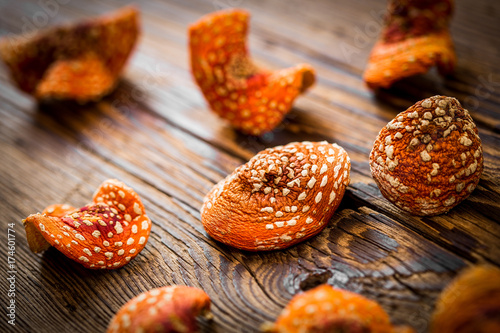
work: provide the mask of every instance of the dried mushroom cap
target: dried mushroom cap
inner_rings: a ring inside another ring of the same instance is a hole
[[[294,296],[279,316],[274,324],[266,331],[277,333],[297,333],[301,332],[308,333],[346,332],[353,333],[393,333],[400,332],[415,333],[410,327],[392,327],[388,314],[377,303],[355,293],[335,288],[329,285],[324,284],[308,291]]]
[[[289,111],[295,98],[311,86],[315,80],[315,74],[313,68],[306,64],[301,64],[294,67],[275,71],[269,71],[258,68],[253,64],[247,51],[246,42],[249,14],[245,11],[236,9],[216,12],[205,16],[189,27],[189,40],[192,72],[196,81],[213,111],[223,118],[228,120],[232,126],[245,133],[255,135],[260,135],[275,128]]]
[[[456,59],[453,44],[448,27],[453,9],[453,1],[447,0],[391,0],[385,20],[385,27],[381,37],[372,50],[364,76],[365,82],[373,89],[381,87],[388,88],[395,82],[404,78],[426,72],[436,64],[441,74],[445,75],[451,73],[455,67]]]
[[[107,180],[102,184],[94,195],[93,203],[78,209],[62,205],[53,205],[46,208],[43,214],[32,214],[23,221],[25,228],[30,249],[36,253],[43,251],[51,246],[55,247],[69,258],[79,262],[87,268],[99,269],[114,269],[125,265],[143,249],[148,239],[151,227],[151,222],[145,212],[144,207],[138,196],[131,188],[116,180]]]
[[[291,246],[317,234],[323,229],[339,205],[349,181],[350,160],[344,149],[337,145],[324,142],[301,142],[267,149],[257,154],[247,163],[239,167],[229,176],[220,182],[207,194],[201,212],[202,223],[210,236],[219,241],[237,248],[252,251],[282,249]]]
[[[446,289],[441,294],[436,304],[436,308],[432,318],[430,333],[463,333],[500,332],[500,268],[488,265],[479,265],[467,269],[458,275]]]
[[[198,332],[197,317],[202,316],[208,319],[211,319],[210,306],[210,298],[205,292],[197,288],[182,286],[169,286],[155,289],[145,292],[134,298],[124,305],[112,319],[106,333],[132,333],[141,332],[145,333],[162,332],[182,332],[187,333],[194,332]]]
[[[134,7],[126,7],[113,13],[94,19],[70,25],[51,28],[34,34],[3,38],[0,42],[0,56],[10,70],[10,74],[21,90],[33,95],[39,100],[54,99],[68,99],[84,102],[98,99],[112,90],[122,69],[136,42],[139,33],[138,12]]]
[[[442,96],[434,96],[417,103],[398,115],[380,131],[370,155],[370,165],[372,174],[383,196],[400,208],[415,215],[435,215],[447,212],[470,195],[478,183],[483,169],[483,159],[481,143],[477,129],[467,110],[463,109],[458,101],[454,98]]]

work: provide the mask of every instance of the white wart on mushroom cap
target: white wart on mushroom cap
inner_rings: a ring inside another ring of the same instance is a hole
[[[460,104],[455,98],[443,96],[434,96],[419,102],[397,116],[380,131],[370,156],[370,164],[372,175],[384,197],[402,209],[416,215],[436,215],[446,212],[464,200],[476,187],[483,169],[483,157],[481,143],[477,129],[468,111],[462,108]]]
[[[106,180],[94,194],[93,203],[70,212],[63,216],[50,216],[50,210],[46,210],[47,214],[31,214],[24,222],[29,245],[33,252],[39,252],[45,250],[48,246],[39,247],[41,237],[68,257],[80,263],[88,268],[99,269],[114,269],[125,265],[143,249],[148,239],[151,227],[151,222],[146,213],[143,205],[138,196],[131,188],[116,180]]]
[[[255,251],[280,249],[288,247],[319,233],[325,226],[339,205],[349,181],[350,160],[344,149],[337,145],[324,142],[301,142],[267,149],[257,154],[247,163],[239,167],[229,176],[216,185],[206,196],[201,212],[203,225],[210,236],[224,243],[241,249]]]

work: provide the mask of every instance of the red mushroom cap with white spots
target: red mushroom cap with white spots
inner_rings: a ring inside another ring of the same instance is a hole
[[[443,96],[434,96],[418,102],[403,112],[399,114],[380,131],[370,155],[370,164],[372,175],[384,197],[400,208],[415,215],[427,216],[445,213],[469,196],[478,184],[483,168],[483,158],[481,142],[476,126],[467,110],[463,108],[455,98]]]
[[[168,333],[181,332],[185,333],[198,332],[197,317],[211,318],[210,307],[210,298],[205,292],[198,288],[182,286],[166,286],[168,287],[157,288],[141,294],[132,299],[122,307],[112,319],[106,332],[109,333],[153,333],[157,332]]]
[[[273,129],[280,123],[285,115],[291,109],[294,99],[315,83],[315,71],[310,65],[301,64],[294,67],[275,71],[271,71],[260,69],[252,63],[246,47],[246,39],[248,28],[249,14],[245,11],[237,9],[216,12],[205,16],[189,27],[189,41],[192,71],[196,81],[213,111],[223,118],[228,120],[232,126],[247,134],[260,135]]]
[[[29,35],[24,35],[4,38],[0,40],[0,57],[6,64],[12,77],[20,89],[32,95],[41,100],[54,99],[64,99],[75,100],[82,103],[99,99],[113,89],[139,35],[139,11],[133,7],[126,7],[112,13],[85,21],[48,29]]]
[[[267,328],[266,332],[281,333],[329,333],[338,332],[361,333],[416,333],[413,329],[407,326],[396,327],[392,326],[388,315],[379,304],[360,295],[352,292],[340,289],[324,284],[308,291],[294,296],[279,316],[274,324]]]
[[[103,182],[94,195],[93,202],[79,209],[75,209],[67,205],[53,205],[46,208],[43,214],[32,214],[23,221],[25,228],[30,249],[36,253],[46,250],[49,246],[54,246],[65,255],[88,268],[99,269],[113,269],[121,267],[126,264],[143,249],[148,239],[151,228],[151,222],[146,213],[143,205],[137,194],[129,187],[117,180],[108,180]]]
[[[230,175],[215,186],[206,196],[201,212],[202,223],[210,236],[219,241],[237,248],[251,251],[283,249],[316,235],[323,229],[339,205],[349,181],[350,160],[344,149],[337,145],[324,142],[300,142],[267,149],[257,154],[247,163],[239,167]]]

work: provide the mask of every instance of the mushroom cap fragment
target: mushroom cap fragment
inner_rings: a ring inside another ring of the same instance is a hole
[[[319,233],[326,225],[339,205],[349,181],[350,159],[344,149],[337,145],[324,142],[297,142],[264,150],[253,157],[250,161],[236,169],[233,173],[213,187],[206,197],[201,212],[202,223],[210,236],[219,241],[237,248],[252,251],[283,249],[305,240]]]
[[[132,189],[121,182],[112,179],[103,182],[94,195],[93,202],[79,209],[73,209],[69,206],[59,205],[53,205],[46,208],[43,214],[32,214],[23,221],[25,228],[30,249],[35,253],[43,251],[52,245],[69,258],[79,262],[87,268],[98,269],[113,269],[121,267],[126,264],[138,254],[144,247],[148,239],[151,227],[151,222],[146,213],[143,205],[138,196]]]
[[[324,284],[308,291],[294,296],[279,316],[274,324],[266,330],[275,333],[326,333],[330,332],[371,333],[414,333],[414,330],[408,327],[393,327],[387,314],[379,304],[360,295],[352,292],[340,289]]]
[[[385,19],[385,27],[379,40],[373,48],[363,78],[370,88],[375,89],[380,87],[388,88],[395,82],[407,77],[427,72],[432,66],[437,65],[439,72],[444,75],[451,73],[455,67],[456,59],[453,44],[448,27],[453,9],[453,1],[449,0],[390,0],[388,12]]]
[[[75,100],[82,103],[98,99],[108,93],[114,88],[120,73],[133,49],[139,34],[139,13],[134,7],[126,7],[113,13],[96,18],[74,24],[56,27],[30,34],[4,38],[0,40],[0,57],[7,66],[13,79],[21,90],[33,95],[39,100],[62,99]]]
[[[371,173],[384,197],[400,208],[415,215],[427,216],[445,213],[469,196],[478,184],[483,168],[483,158],[481,142],[477,128],[467,110],[462,108],[460,104],[455,98],[443,96],[434,96],[418,102],[397,116],[382,129],[374,143],[370,156]]]
[[[210,298],[205,292],[198,288],[182,286],[169,286],[151,290],[143,293],[133,298],[122,307],[112,319],[107,329],[107,333],[134,333],[138,332],[151,333],[157,332],[170,333],[178,332],[189,333],[198,332],[197,316],[202,316],[208,319],[211,319],[210,306]]]
[[[500,268],[489,265],[479,265],[468,268],[459,274],[445,289],[441,294],[438,299],[431,323],[431,333],[473,333],[500,332]]]
[[[246,43],[249,15],[246,11],[235,9],[216,12],[205,16],[189,27],[189,42],[191,62],[191,67],[195,80],[213,111],[230,122],[232,126],[246,134],[259,135],[272,130],[279,124],[291,108],[295,98],[311,86],[315,80],[315,74],[313,69],[310,65],[302,64],[289,68],[275,71],[261,69],[254,65],[248,54]]]

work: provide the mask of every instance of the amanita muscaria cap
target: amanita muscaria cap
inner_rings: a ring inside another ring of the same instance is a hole
[[[374,143],[370,156],[371,173],[384,197],[400,208],[415,215],[427,216],[445,213],[469,196],[478,184],[483,168],[482,147],[477,128],[467,110],[463,108],[455,98],[443,96],[434,96],[418,102],[397,116],[382,129]]]
[[[455,67],[456,59],[453,44],[448,27],[453,9],[453,0],[389,0],[389,6],[385,21],[385,27],[380,38],[372,50],[364,76],[365,82],[373,89],[381,87],[386,88],[390,87],[394,82],[407,77],[427,72],[432,66],[437,65],[439,72],[444,75],[451,73]]]
[[[23,221],[25,228],[30,249],[36,253],[43,251],[52,246],[56,248],[69,258],[78,262],[88,268],[99,269],[114,269],[125,265],[143,249],[148,239],[151,227],[151,222],[146,213],[143,205],[137,194],[129,187],[119,181],[111,179],[102,183],[94,195],[93,202],[81,208],[77,209],[67,205],[52,205],[46,208],[42,214],[32,214]]]
[[[198,288],[182,286],[169,286],[151,290],[143,293],[132,299],[122,307],[112,319],[106,333],[135,333],[139,332],[148,333],[162,332],[163,333],[173,333],[177,332],[190,333],[198,332],[197,317],[211,318],[210,307],[210,298],[205,292]]]
[[[99,99],[113,89],[122,70],[136,42],[139,32],[139,13],[134,7],[126,7],[113,13],[83,22],[44,30],[34,34],[3,38],[0,42],[0,57],[5,63],[9,69],[12,77],[20,89],[35,96],[38,100],[61,99],[75,100],[81,103]]]
[[[269,71],[257,67],[252,63],[246,47],[246,39],[248,28],[249,14],[245,11],[237,9],[216,12],[205,16],[199,21],[191,25],[189,29],[189,42],[192,72],[196,81],[213,111],[223,118],[228,120],[233,127],[245,133],[253,135],[259,135],[272,130],[278,125],[289,111],[295,98],[313,84],[315,80],[314,68],[306,64],[301,64],[294,67],[275,71]]]
[[[415,333],[410,327],[395,327],[391,325],[389,317],[379,304],[358,294],[324,284],[308,291],[294,296],[279,316],[274,324],[265,328],[267,332],[280,333],[319,333],[338,332],[361,333]]]
[[[489,265],[481,265],[468,268],[457,276],[452,282],[441,294],[436,304],[436,308],[431,321],[431,333],[479,333],[500,332],[500,268]]]
[[[305,240],[319,233],[326,225],[340,203],[349,182],[350,160],[345,150],[338,145],[325,142],[297,142],[264,150],[256,155],[215,186],[206,196],[201,211],[201,219],[207,233],[216,240],[237,248],[251,251],[283,249]]]

